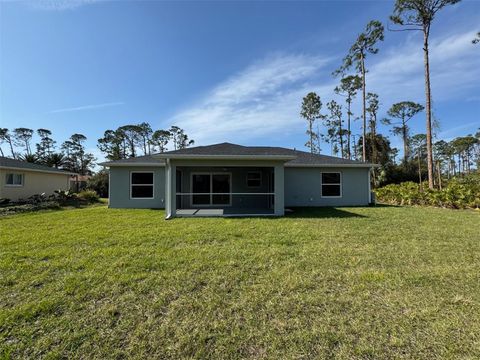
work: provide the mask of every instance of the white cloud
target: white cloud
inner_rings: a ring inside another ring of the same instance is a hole
[[[94,104],[90,105],[86,105],[75,107],[59,109],[49,111],[49,113],[57,113],[68,112],[79,111],[95,109],[101,108],[108,107],[123,105],[125,103],[121,102],[109,102],[111,103]]]
[[[336,64],[330,64],[331,59],[305,54],[285,54],[271,57],[256,63],[218,85],[210,91],[197,103],[182,109],[171,118],[168,123],[183,127],[200,144],[227,141],[242,143],[256,141],[281,142],[289,139],[293,135],[303,134],[306,124],[298,117],[302,98],[309,91],[315,91],[320,95],[324,103],[335,97],[333,90],[338,80],[328,77]],[[369,58],[369,72],[367,76],[367,90],[379,93],[382,105],[381,118],[393,102],[408,100],[424,103],[424,84],[422,44],[414,37],[405,37],[405,41]],[[446,100],[463,100],[479,89],[480,69],[478,65],[478,48],[471,44],[472,29],[468,31],[459,31],[431,39],[431,75],[434,104]],[[357,97],[354,112],[360,115],[360,102]],[[356,122],[353,126],[358,128],[360,123]]]
[[[311,78],[315,77],[329,60],[307,55],[276,55],[253,65],[222,83],[209,92],[199,103],[176,114],[169,122],[183,127],[194,137],[198,144],[227,140],[234,141],[243,141],[275,134],[286,134],[303,125],[298,119],[298,115],[301,98],[309,91],[313,90],[320,92],[318,87],[313,87],[305,83]]]
[[[28,6],[34,9],[42,10],[59,11],[72,10],[78,8],[82,6],[92,4],[100,1],[98,0],[37,0],[33,1],[27,1]]]

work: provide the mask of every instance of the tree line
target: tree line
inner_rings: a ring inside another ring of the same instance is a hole
[[[24,127],[11,129],[0,127],[0,156],[8,157],[32,163],[36,163],[55,168],[74,172],[84,175],[91,175],[97,159],[93,154],[88,152],[85,145],[87,139],[85,135],[77,133],[72,135],[58,146],[51,130],[42,128],[36,130]],[[150,124],[144,122],[137,125],[125,125],[113,130],[106,130],[103,137],[97,140],[97,146],[108,160],[117,160],[144,155],[149,155],[156,152],[163,152],[170,148],[175,150],[184,148],[194,144],[194,140],[190,139],[184,130],[177,126],[172,126],[167,130],[153,130]],[[4,151],[2,145],[9,150]]]
[[[52,131],[41,128],[36,130],[22,127],[11,130],[4,128],[0,128],[0,155],[32,163],[37,163],[54,168],[66,170],[78,173],[82,175],[91,174],[91,170],[96,159],[93,154],[87,152],[85,145],[87,138],[82,134],[76,133],[72,135],[58,146],[52,135]],[[4,152],[1,145],[5,144],[10,152]]]
[[[303,99],[300,114],[308,122],[306,147],[313,153],[320,153],[322,142],[331,146],[331,154],[345,158],[372,162],[383,165],[379,172],[376,168],[373,174],[374,185],[386,182],[412,180],[417,174],[420,180],[428,180],[429,189],[441,185],[441,177],[470,172],[473,164],[480,169],[480,131],[475,134],[457,138],[450,142],[442,140],[434,141],[435,122],[432,115],[431,100],[429,38],[431,26],[436,14],[447,5],[453,5],[461,0],[396,0],[390,20],[397,27],[388,29],[394,31],[420,31],[423,35],[422,47],[424,56],[425,106],[410,100],[402,101],[391,105],[387,112],[388,118],[377,119],[381,104],[379,95],[367,89],[367,58],[378,53],[378,43],[384,40],[385,29],[381,21],[373,20],[368,23],[364,31],[360,33],[344,58],[339,68],[331,74],[335,77],[340,77],[339,85],[334,88],[334,93],[344,98],[344,105],[332,100],[326,103],[326,112],[322,112],[323,104],[320,96],[313,92],[308,93]],[[401,138],[403,145],[403,159],[398,167],[396,160],[399,150],[391,147],[388,136],[377,133],[378,122],[391,127],[391,133]],[[409,121],[424,110],[426,118],[425,134],[410,135]],[[355,117],[352,111],[352,103],[360,92],[362,113],[360,117]],[[352,130],[352,120],[362,119],[362,134],[355,135]],[[325,132],[320,133],[318,123],[324,124]],[[471,43],[479,43],[480,34]]]
[[[104,153],[106,158],[113,161],[143,155],[148,155],[159,152],[166,152],[169,148],[175,150],[185,148],[194,144],[194,140],[190,139],[183,129],[177,126],[172,126],[167,130],[153,130],[149,123],[144,122],[136,125],[126,125],[118,127],[116,130],[106,130],[102,138],[98,139],[98,148]]]

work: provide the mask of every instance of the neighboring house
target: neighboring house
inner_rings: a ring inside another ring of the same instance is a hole
[[[243,146],[229,143],[223,143],[214,145],[194,147],[152,155],[102,163],[109,168],[109,208],[166,208],[166,218],[178,216],[247,216],[270,215],[283,216],[285,207],[326,206],[362,206],[370,204],[370,170],[373,165],[361,162],[278,147]]]
[[[0,198],[6,198],[15,201],[19,199],[25,199],[33,195],[45,193],[45,195],[53,194],[56,189],[68,190],[70,186],[70,177],[77,174],[45,166],[4,157],[0,157]]]

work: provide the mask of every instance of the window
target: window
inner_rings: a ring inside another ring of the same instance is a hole
[[[261,172],[248,172],[247,175],[247,186],[252,188],[261,186],[261,181],[262,179]]]
[[[23,186],[23,174],[15,173],[7,173],[6,176],[6,180],[5,185],[8,186]]]
[[[342,197],[341,190],[341,173],[337,172],[335,173],[322,173],[321,176],[322,181],[321,186],[322,197]]]
[[[133,199],[152,199],[154,196],[154,186],[153,176],[154,178],[153,172],[131,172],[130,193],[130,197]]]

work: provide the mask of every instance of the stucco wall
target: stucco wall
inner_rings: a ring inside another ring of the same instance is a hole
[[[109,207],[114,208],[165,208],[165,171],[164,167],[129,167],[112,167],[109,171],[110,175],[109,200]],[[154,171],[154,199],[130,199],[130,173],[133,171]]]
[[[285,207],[304,206],[353,206],[368,205],[369,201],[369,168],[301,168],[285,167]],[[321,172],[341,172],[342,176],[342,198],[321,198]]]
[[[20,199],[25,199],[33,195],[45,193],[47,195],[52,195],[56,189],[69,190],[69,183],[70,175],[66,174],[60,174],[37,172],[21,170],[16,170],[0,169],[0,198],[7,198],[14,201]],[[22,186],[10,186],[6,185],[6,173],[20,173],[24,175],[24,182]]]

